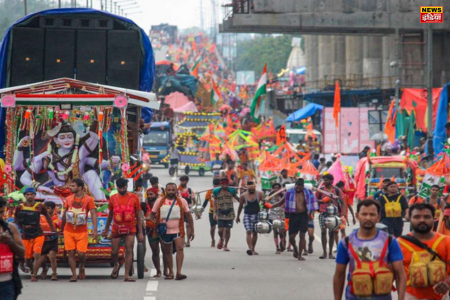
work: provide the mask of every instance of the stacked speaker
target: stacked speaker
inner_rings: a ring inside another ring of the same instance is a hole
[[[40,17],[38,22],[32,22],[25,27],[13,27],[11,36],[12,46],[10,54],[10,86],[14,86],[65,77],[96,83],[132,89],[139,89],[139,75],[143,59],[139,33],[135,30],[114,30],[114,19],[76,18],[70,17]]]

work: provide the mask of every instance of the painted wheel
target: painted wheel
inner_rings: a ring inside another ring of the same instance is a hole
[[[204,176],[205,174],[205,169],[204,168],[200,168],[199,171],[199,176]]]

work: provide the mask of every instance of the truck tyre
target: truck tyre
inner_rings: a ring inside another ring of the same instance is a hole
[[[205,169],[204,168],[200,168],[199,171],[199,176],[203,177],[205,174]]]
[[[185,169],[185,173],[187,176],[190,172],[190,166],[186,166]]]
[[[175,168],[174,167],[170,167],[169,170],[169,175],[172,176],[175,174]]]
[[[144,264],[145,260],[144,259],[144,246],[142,243],[138,243],[137,248],[137,274],[139,279],[143,279],[144,277],[144,271],[145,267]]]

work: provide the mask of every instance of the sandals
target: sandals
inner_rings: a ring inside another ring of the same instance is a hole
[[[136,282],[136,280],[132,278],[126,278],[125,277],[124,282]]]
[[[253,254],[252,250],[248,250],[246,251],[247,255],[252,256]]]
[[[119,275],[120,267],[121,269],[121,264],[116,264],[118,265],[114,266],[113,270],[110,276],[111,276],[112,279],[117,279]],[[116,269],[117,267],[117,271]]]
[[[47,265],[44,269],[43,267],[43,269],[40,276],[41,278],[41,279],[45,280],[47,277],[47,275],[49,268]]]
[[[36,275],[31,275],[31,282],[38,282],[38,279]]]
[[[53,273],[51,277],[51,281],[58,281],[57,274],[58,273]]]
[[[80,280],[84,280],[86,278],[85,269],[80,269],[79,272],[78,279]]]
[[[77,282],[78,278],[79,277],[75,275],[73,276],[69,279],[69,282]]]
[[[181,275],[179,275],[174,279],[177,280],[182,280],[187,279],[187,276],[185,275],[179,274]]]
[[[30,274],[30,269],[24,265],[20,265],[22,266],[19,266],[19,269],[23,272],[28,274],[29,272]]]

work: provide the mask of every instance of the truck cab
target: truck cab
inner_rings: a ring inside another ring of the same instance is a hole
[[[167,122],[155,122],[151,124],[150,129],[148,133],[143,135],[141,144],[143,149],[148,153],[151,160],[153,164],[157,163],[159,164],[163,164],[166,169],[169,164],[160,162],[169,154],[170,145],[172,141],[172,134],[170,124]]]

